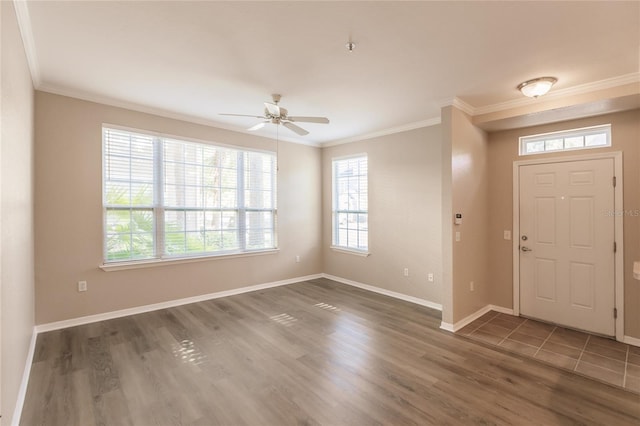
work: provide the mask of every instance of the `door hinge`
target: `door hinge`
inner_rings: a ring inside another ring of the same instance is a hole
[[[614,319],[617,319],[618,315],[617,310],[617,308],[614,308],[613,311],[613,315]]]
[[[617,251],[617,244],[614,240],[613,246],[613,250],[615,254]]]
[[[613,187],[616,187],[617,183],[617,180],[615,175],[613,178]]]

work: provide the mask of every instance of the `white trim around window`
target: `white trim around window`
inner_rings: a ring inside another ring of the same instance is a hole
[[[103,157],[104,269],[115,269],[112,265],[119,265],[119,269],[165,263],[170,261],[198,260],[222,256],[226,257],[254,253],[277,251],[276,169],[276,154],[226,145],[198,142],[158,134],[154,132],[138,131],[103,125]]]
[[[342,252],[347,252],[364,256],[368,256],[369,241],[368,216],[368,157],[365,153],[341,157],[332,158],[332,242],[331,249]]]
[[[247,252],[234,254],[212,255],[197,256],[186,258],[170,258],[128,262],[120,262],[104,263],[98,267],[106,272],[120,271],[123,270],[147,268],[162,266],[176,265],[178,264],[200,262],[215,259],[217,260],[228,259],[276,254],[280,252],[279,248],[273,249]]]

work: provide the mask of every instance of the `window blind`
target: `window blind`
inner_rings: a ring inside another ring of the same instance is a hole
[[[368,160],[366,155],[341,159],[334,159],[332,163],[333,174],[333,246],[358,251],[368,251]]]
[[[155,254],[154,236],[155,220],[153,212],[155,204],[154,165],[154,143],[152,137],[134,133],[105,129],[103,133],[104,143],[104,155],[103,200],[105,211],[105,249],[107,261],[129,260],[153,258]]]
[[[104,148],[105,262],[112,261],[212,255],[276,248],[276,159],[274,154],[140,134],[115,129],[103,128]],[[144,235],[144,245],[140,240]]]

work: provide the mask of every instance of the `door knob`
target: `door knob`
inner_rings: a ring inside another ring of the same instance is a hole
[[[529,252],[533,250],[525,246],[524,246],[520,249],[524,252]]]

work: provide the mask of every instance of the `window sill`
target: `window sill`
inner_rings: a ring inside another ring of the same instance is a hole
[[[335,246],[331,246],[330,249],[336,252],[354,255],[362,257],[366,257],[370,256],[370,252],[366,251],[353,250],[351,249],[340,247]]]
[[[106,272],[154,267],[189,263],[206,261],[238,258],[273,254],[277,253],[281,250],[277,249],[272,249],[248,252],[218,255],[209,255],[185,258],[170,258],[146,260],[129,262],[124,262],[110,263],[99,265],[99,268]]]

